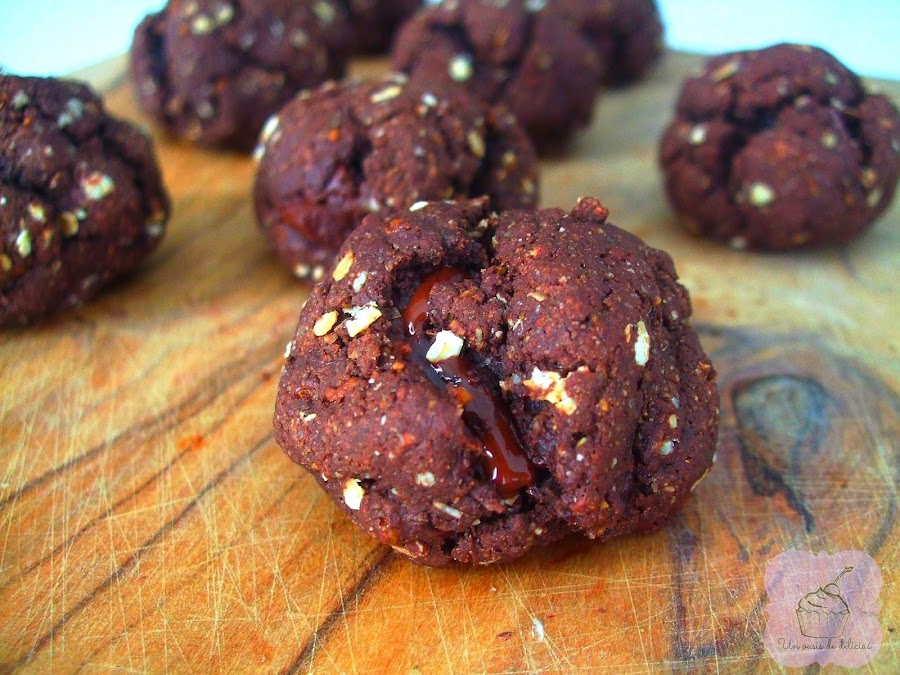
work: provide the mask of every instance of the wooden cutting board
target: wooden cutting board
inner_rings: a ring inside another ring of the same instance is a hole
[[[612,220],[671,253],[694,300],[696,324],[720,374],[722,417],[718,464],[683,512],[663,531],[593,546],[574,540],[533,553],[517,563],[489,568],[432,570],[416,567],[359,533],[272,440],[271,419],[282,356],[307,290],[275,263],[256,227],[249,197],[255,164],[246,157],[195,149],[157,136],[158,151],[175,206],[170,235],[142,271],[92,304],[32,329],[0,334],[0,672],[112,671],[467,672],[705,670],[769,671],[776,666],[762,647],[765,564],[781,551],[864,549],[881,564],[884,644],[871,670],[894,673],[900,662],[900,539],[897,534],[900,418],[898,325],[900,252],[900,202],[864,239],[846,248],[782,255],[743,254],[692,238],[673,226],[655,163],[656,145],[682,78],[700,65],[699,58],[671,53],[650,80],[601,99],[595,123],[563,159],[543,166],[543,204],[571,207],[579,195],[598,195],[612,211]],[[89,72],[114,113],[141,122],[119,60]],[[878,85],[900,100],[900,84]],[[374,72],[381,64],[369,62],[356,72]]]

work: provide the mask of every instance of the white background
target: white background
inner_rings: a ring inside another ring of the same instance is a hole
[[[806,42],[823,46],[860,74],[900,79],[900,0],[658,0],[667,26],[667,41],[675,48],[709,53],[761,46],[781,41]],[[127,51],[134,28],[143,15],[162,6],[162,0],[0,0],[0,68],[19,74],[64,74]]]

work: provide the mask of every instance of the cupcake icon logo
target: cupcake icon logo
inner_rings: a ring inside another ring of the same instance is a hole
[[[847,603],[841,596],[838,584],[842,577],[853,570],[852,565],[843,569],[834,581],[806,595],[799,601],[797,609],[797,616],[802,636],[813,638],[839,638],[843,636],[850,613]]]
[[[790,550],[768,561],[765,573],[765,583],[768,600],[765,610],[767,617],[764,645],[771,656],[780,664],[787,667],[805,667],[815,663],[822,665],[831,664],[847,667],[858,667],[869,663],[879,651],[882,641],[879,598],[882,581],[879,565],[864,551],[843,551],[833,554]]]

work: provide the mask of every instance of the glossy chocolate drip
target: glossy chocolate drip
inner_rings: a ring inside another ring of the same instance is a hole
[[[462,280],[470,276],[464,271],[452,268],[442,268],[427,277],[416,290],[403,313],[403,319],[412,341],[413,356],[422,366],[432,383],[441,388],[449,388],[464,409],[463,419],[484,445],[485,465],[496,487],[506,497],[514,496],[520,489],[535,484],[534,469],[524,452],[515,430],[507,405],[498,392],[484,382],[483,371],[462,353],[435,364],[426,359],[431,340],[424,330],[428,322],[429,298],[434,285]]]

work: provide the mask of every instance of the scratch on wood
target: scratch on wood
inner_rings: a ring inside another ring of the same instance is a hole
[[[29,565],[6,584],[0,584],[0,591],[19,582],[45,563],[76,542],[96,525],[114,513],[124,504],[141,494],[154,484],[180,462],[183,458],[194,450],[194,446],[190,445],[179,450],[175,457],[139,485],[115,502],[108,506],[106,510],[91,519],[73,534],[57,545],[48,553]],[[260,387],[255,387],[242,394],[240,398],[224,412],[223,417],[205,430],[206,435],[214,433],[223,427],[231,417]]]
[[[258,373],[260,366],[272,360],[272,351],[275,341],[269,341],[263,348],[256,350],[253,355],[257,357],[249,362],[247,354],[231,362],[203,381],[195,390],[179,403],[148,419],[143,420],[123,430],[111,439],[95,446],[83,454],[73,458],[35,478],[25,484],[0,501],[0,510],[15,502],[23,496],[50,482],[69,470],[95,458],[120,442],[142,437],[146,434],[158,435],[170,431],[219,398],[229,386],[249,376],[254,376]]]
[[[135,627],[135,623],[130,623],[107,641],[101,642],[82,661],[79,668],[79,672],[89,666],[100,667],[104,664],[92,664],[93,659],[105,649],[116,645],[124,638],[128,636],[129,632]],[[287,486],[264,512],[257,516],[252,525],[261,525],[266,528],[266,519],[282,504],[284,500],[302,484],[305,476],[301,475]],[[226,554],[229,550],[233,550],[234,546],[230,544],[215,552],[214,559]],[[282,580],[278,580],[285,594],[285,599],[288,600],[287,591]],[[138,632],[142,640],[146,637],[143,629]],[[278,564],[276,560],[274,571],[278,572]],[[146,668],[139,672],[146,672]],[[254,544],[245,544],[249,547]],[[4,672],[0,670],[0,675]]]
[[[317,649],[328,640],[330,634],[337,624],[339,620],[345,617],[348,606],[359,601],[383,576],[381,572],[393,558],[393,552],[389,549],[376,548],[369,557],[375,557],[374,561],[341,601],[334,608],[324,620],[313,632],[295,659],[284,672],[288,674],[298,673],[305,669],[310,670]]]
[[[50,630],[39,638],[31,649],[17,661],[12,664],[13,669],[31,661],[35,656],[53,640],[54,636],[63,630],[68,621],[80,613],[100,594],[121,578],[134,567],[146,552],[166,536],[194,511],[201,501],[272,439],[271,432],[219,473],[196,494],[178,514],[178,515],[153,534],[110,575],[93,589],[58,621]]]

